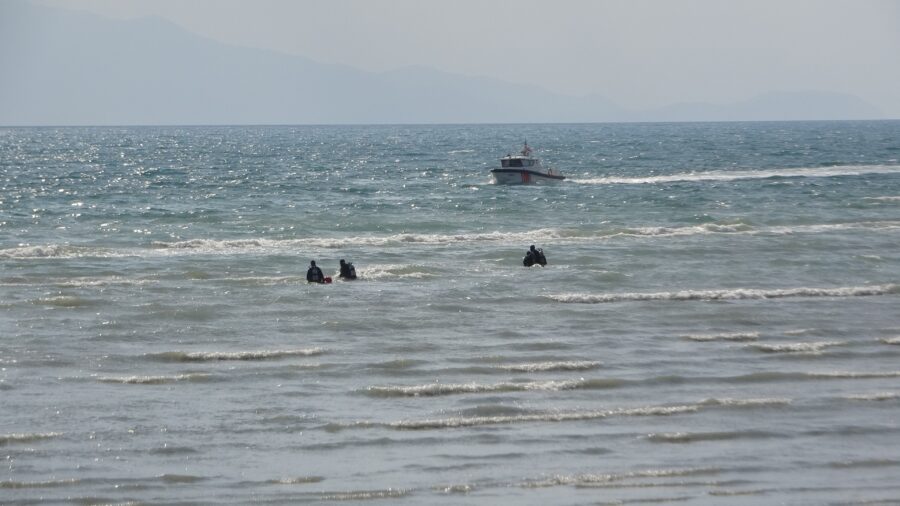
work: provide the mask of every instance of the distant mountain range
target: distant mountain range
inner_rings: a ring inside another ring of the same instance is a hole
[[[627,110],[598,95],[575,97],[553,93],[539,87],[505,82],[495,79],[451,74],[420,65],[381,73],[368,72],[347,66],[318,63],[305,58],[271,51],[232,46],[198,36],[160,18],[117,20],[86,13],[34,5],[18,0],[3,3],[0,31],[0,125],[269,124],[478,123],[777,120],[878,119],[883,115],[873,106],[855,96],[821,91],[769,93],[735,104],[684,103],[653,110]]]

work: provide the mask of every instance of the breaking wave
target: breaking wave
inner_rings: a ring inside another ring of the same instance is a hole
[[[537,372],[560,371],[577,371],[590,370],[599,367],[600,363],[591,361],[561,361],[557,362],[543,362],[515,364],[503,364],[494,366],[494,368],[512,372]]]
[[[711,341],[753,341],[757,340],[759,336],[759,332],[751,332],[747,333],[733,333],[711,334],[686,335],[682,336],[685,339],[702,342]]]
[[[285,350],[270,350],[248,351],[222,352],[186,352],[178,351],[147,355],[148,357],[162,361],[179,362],[231,361],[242,361],[265,360],[299,356],[303,357],[319,355],[325,352],[322,348],[316,348]]]
[[[659,443],[675,443],[682,444],[698,442],[715,441],[724,441],[744,439],[765,439],[769,438],[782,437],[781,435],[771,432],[749,430],[751,431],[732,431],[712,432],[692,433],[686,432],[664,433],[655,433],[647,435],[647,440]]]
[[[168,384],[177,382],[204,380],[209,378],[211,374],[203,373],[186,373],[188,374],[166,375],[155,375],[116,376],[101,376],[97,377],[98,381],[106,383],[135,384],[148,385]]]
[[[551,241],[558,243],[593,241],[623,237],[644,238],[679,237],[720,234],[764,234],[783,235],[807,233],[811,234],[858,230],[900,230],[900,221],[894,220],[778,226],[756,226],[744,223],[712,223],[675,227],[658,226],[614,227],[591,230],[572,228],[545,228],[513,232],[468,232],[452,234],[403,233],[399,234],[346,237],[316,237],[296,239],[195,239],[175,242],[153,241],[148,247],[118,248],[51,244],[0,249],[0,259],[52,259],[150,257],[188,255],[295,255],[299,251],[315,248],[324,249],[338,249],[352,247],[401,247],[414,245],[429,246],[444,246],[473,243],[516,244]]]
[[[558,391],[582,389],[592,389],[613,388],[622,384],[622,380],[588,380],[580,379],[578,380],[546,381],[536,382],[508,382],[492,384],[467,383],[459,384],[451,384],[435,383],[423,385],[405,386],[371,386],[366,389],[367,394],[378,397],[404,397],[435,396],[476,393],[512,392],[529,391]]]
[[[746,288],[718,290],[686,290],[670,292],[630,293],[611,293],[589,294],[575,293],[550,295],[546,297],[558,302],[567,303],[603,303],[633,301],[666,301],[723,300],[766,299],[793,297],[845,297],[887,295],[900,293],[900,285],[893,284],[832,288],[809,288],[771,289],[754,289]]]
[[[363,491],[337,492],[333,493],[327,493],[321,496],[321,500],[340,501],[355,501],[377,499],[383,499],[400,498],[409,495],[410,491],[402,489],[387,489],[385,490]]]
[[[677,174],[636,177],[628,177],[612,176],[583,179],[570,179],[573,183],[582,184],[602,185],[623,184],[656,184],[678,182],[720,182],[753,179],[788,178],[802,177],[807,178],[849,176],[856,176],[868,174],[889,174],[900,173],[900,165],[841,165],[828,167],[786,168],[765,170],[715,171],[681,173]]]
[[[900,399],[900,394],[893,392],[876,392],[878,393],[864,394],[859,394],[849,395],[844,398],[849,400],[870,401],[884,401]]]
[[[654,469],[624,473],[592,474],[588,473],[575,475],[557,475],[542,479],[525,481],[522,486],[528,488],[540,488],[557,486],[586,485],[600,483],[609,483],[643,479],[683,478],[692,476],[715,475],[721,472],[718,468],[689,468],[685,469]]]
[[[63,433],[57,432],[46,432],[44,433],[20,433],[0,434],[0,446],[17,443],[28,443],[48,439],[55,438],[63,435]]]
[[[822,352],[825,348],[845,345],[847,342],[839,341],[821,341],[819,342],[776,343],[771,344],[765,343],[755,343],[746,346],[765,352],[772,353],[801,353],[818,354]]]
[[[417,420],[406,420],[389,423],[389,427],[400,430],[421,430],[481,426],[533,422],[559,422],[578,421],[607,418],[613,416],[664,416],[695,412],[700,409],[700,405],[684,405],[680,406],[658,406],[597,411],[580,411],[490,416],[462,417],[452,417],[439,419]]]
[[[11,480],[7,481],[0,481],[0,489],[20,489],[43,488],[61,487],[75,485],[81,483],[81,480],[75,479],[60,479],[56,480],[36,481],[15,481]]]

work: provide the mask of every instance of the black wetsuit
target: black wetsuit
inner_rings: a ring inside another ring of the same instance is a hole
[[[352,280],[357,279],[357,277],[355,269],[351,263],[345,263],[340,266],[340,272],[339,276],[344,279]]]
[[[324,283],[324,276],[322,270],[317,266],[311,266],[308,270],[306,278],[308,282],[320,283]]]

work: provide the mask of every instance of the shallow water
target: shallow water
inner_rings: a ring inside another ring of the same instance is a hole
[[[0,128],[0,445],[6,458],[0,489],[3,503],[285,503],[572,504],[666,503],[705,504],[831,504],[900,502],[896,448],[900,402],[900,122],[296,127]],[[542,159],[570,178],[558,185],[517,187],[490,185],[487,171],[526,138]],[[340,257],[354,262],[361,280],[311,287],[303,278],[310,259],[335,276]],[[548,267],[525,269],[520,260],[530,243],[546,250]]]

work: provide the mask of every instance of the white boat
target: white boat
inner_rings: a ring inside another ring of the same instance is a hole
[[[543,167],[540,160],[531,156],[531,149],[526,142],[520,154],[513,155],[509,154],[501,159],[501,167],[490,170],[494,184],[530,184],[546,182],[560,181],[566,179],[557,170]]]

